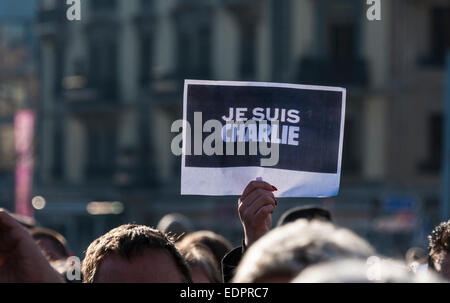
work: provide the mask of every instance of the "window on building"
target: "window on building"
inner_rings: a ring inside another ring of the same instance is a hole
[[[154,51],[153,52],[154,44],[154,37],[155,15],[154,16],[155,8],[155,1],[144,0],[140,0],[140,9],[138,15],[136,27],[139,32],[139,46],[140,65],[138,69],[138,77],[139,85],[144,88],[148,86],[151,80],[152,76],[153,59]]]
[[[89,128],[87,145],[88,151],[87,158],[88,160],[86,173],[89,179],[107,178],[112,176],[116,168],[116,132],[112,129],[107,128],[107,126],[103,127],[97,126]]]
[[[316,2],[317,21],[318,20],[316,33],[317,37],[316,42],[316,52],[321,54],[332,60],[341,60],[356,59],[359,55],[359,47],[362,23],[362,16],[365,15],[365,7],[360,1],[342,0],[323,0]]]
[[[64,172],[63,166],[64,166],[63,162],[64,148],[63,150],[64,142],[62,130],[62,129],[60,121],[58,121],[53,134],[53,154],[52,161],[53,159],[52,168],[52,177],[56,180],[61,180],[63,176]]]
[[[102,98],[114,100],[117,95],[117,76],[118,54],[117,55],[118,48],[117,41],[113,31],[111,32],[107,27],[106,29],[94,28],[91,32],[89,43],[89,73],[88,77],[90,86],[96,89],[100,92]]]
[[[254,79],[256,71],[256,38],[255,28],[251,28],[245,29],[241,32],[241,38],[240,71],[241,77],[244,79]]]
[[[14,128],[12,124],[4,124],[0,126],[0,171],[9,171],[14,168],[15,164],[15,158],[16,156],[14,144]]]
[[[177,54],[178,76],[182,78],[197,77],[204,78],[206,79],[211,77],[211,30],[210,15],[208,11],[196,9],[189,9],[186,11],[181,12],[177,15],[178,43]]]
[[[64,66],[65,52],[65,48],[63,44],[59,42],[55,44],[54,75],[54,91],[56,96],[59,96],[61,94],[63,87],[62,82],[64,75]]]
[[[360,160],[359,155],[360,147],[359,140],[358,136],[359,136],[357,121],[354,117],[349,116],[346,117],[344,133],[345,137],[343,149],[342,164],[342,169],[343,175],[354,175],[360,173]]]
[[[153,53],[153,43],[152,34],[145,32],[141,34],[140,49],[141,62],[140,66],[139,75],[139,83],[141,86],[147,86],[151,79],[151,68],[153,60],[152,61]]]
[[[155,7],[155,1],[153,0],[140,0],[141,9],[147,13],[153,11]]]
[[[431,28],[430,26],[431,34],[431,58],[433,62],[438,65],[443,65],[445,62],[447,52],[450,51],[450,7],[440,7],[432,9],[431,14]]]
[[[108,11],[115,10],[117,7],[117,0],[91,0],[92,9],[95,11]]]
[[[427,132],[427,157],[419,166],[420,171],[427,173],[439,173],[441,164],[442,149],[443,147],[442,143],[443,131],[443,115],[440,113],[435,113],[430,115],[428,119]]]
[[[328,34],[328,45],[327,45],[329,57],[334,60],[346,60],[354,58],[355,54],[356,45],[355,44],[355,27],[354,23],[336,23],[329,25]]]
[[[179,41],[180,47],[178,47],[178,64],[180,76],[185,77],[200,77],[209,78],[211,74],[210,53],[210,29],[206,27],[199,28],[180,33]]]
[[[211,36],[211,30],[210,26],[204,24],[197,29],[198,42],[198,47],[197,51],[201,54],[197,57],[197,64],[200,75],[204,75],[208,77],[211,75],[211,43],[212,45]]]
[[[42,10],[52,10],[56,8],[57,6],[57,0],[43,0],[40,2],[40,6]]]
[[[291,11],[291,1],[271,1],[271,22],[272,24],[271,29],[272,51],[272,79],[275,81],[285,81],[287,76],[287,70],[289,70],[290,60],[289,62],[290,39],[291,17],[290,19]]]
[[[320,83],[324,85],[352,87],[364,87],[368,85],[369,79],[369,67],[367,61],[361,52],[362,33],[363,27],[362,21],[365,14],[365,7],[363,3],[359,1],[343,0],[323,0],[314,2],[316,15],[314,43],[310,52],[303,55],[300,59],[297,67],[297,71],[299,82]]]

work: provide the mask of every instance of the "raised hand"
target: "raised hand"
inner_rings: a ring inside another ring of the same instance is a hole
[[[277,188],[264,181],[253,181],[248,184],[239,200],[239,204],[238,209],[240,218],[243,225],[245,236],[245,244],[247,247],[251,245],[270,230],[272,225],[272,218],[271,216],[278,203],[273,193]]]

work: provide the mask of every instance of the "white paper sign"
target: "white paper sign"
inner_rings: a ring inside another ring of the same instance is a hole
[[[327,197],[337,195],[339,191],[346,101],[346,92],[345,88],[271,83],[209,81],[186,80],[184,91],[183,144],[181,188],[181,195],[240,195],[250,181],[261,178],[278,188],[277,197]]]

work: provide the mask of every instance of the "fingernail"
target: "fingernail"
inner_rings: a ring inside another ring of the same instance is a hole
[[[272,187],[274,191],[278,191],[278,189],[274,186],[272,186]]]

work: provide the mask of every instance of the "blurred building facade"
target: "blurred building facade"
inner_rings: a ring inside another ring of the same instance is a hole
[[[36,14],[36,0],[26,0],[20,3],[13,0],[0,0],[0,203],[1,207],[14,209],[14,180],[16,164],[16,156],[14,122],[15,117],[19,111],[27,109],[36,110],[39,97],[37,68],[35,58],[36,41],[32,31]]]
[[[170,147],[173,136],[170,130],[172,122],[182,118],[183,79],[262,81],[344,86],[348,93],[341,194],[337,198],[321,200],[285,200],[284,208],[300,203],[322,204],[332,209],[338,221],[373,239],[387,232],[392,233],[392,244],[384,238],[386,247],[404,241],[404,245],[423,240],[427,230],[440,219],[439,213],[444,64],[445,51],[450,45],[449,4],[445,1],[420,1],[410,0],[382,1],[382,21],[367,21],[365,1],[341,0],[94,0],[82,1],[82,20],[68,22],[65,1],[41,0],[36,30],[39,41],[41,92],[39,118],[38,166],[35,193],[46,197],[49,203],[74,203],[73,210],[82,214],[84,210],[74,205],[81,201],[121,201],[133,206],[127,217],[156,224],[154,219],[171,210],[192,213],[201,226],[218,229],[229,235],[241,236],[233,198],[179,197],[180,159],[172,155]],[[65,224],[65,217],[53,216],[59,224]],[[225,228],[221,223],[233,221]]]

